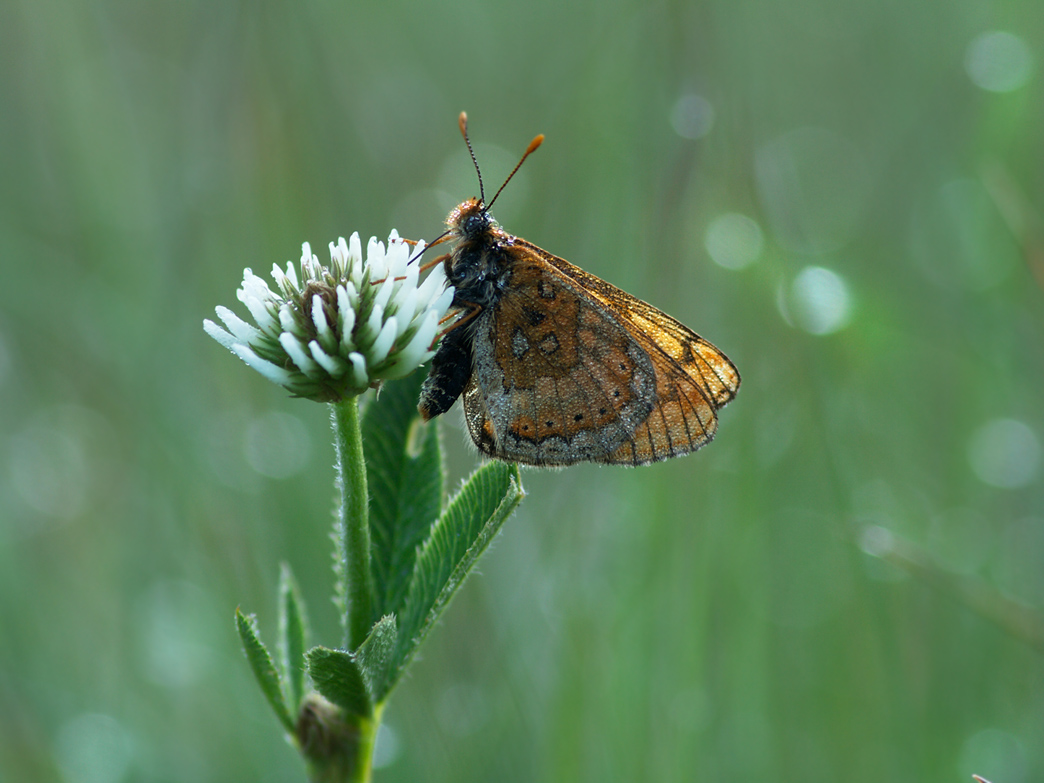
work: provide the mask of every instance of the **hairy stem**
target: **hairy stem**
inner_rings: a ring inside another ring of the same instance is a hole
[[[347,649],[356,651],[369,634],[372,624],[374,586],[371,568],[371,553],[367,477],[359,418],[358,397],[351,397],[331,405],[339,488],[341,496],[339,519],[343,559],[342,574],[345,581],[345,641]]]

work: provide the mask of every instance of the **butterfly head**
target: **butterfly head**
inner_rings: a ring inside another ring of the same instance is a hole
[[[492,229],[499,229],[497,222],[490,214],[480,198],[471,198],[458,205],[449,215],[447,219],[447,225],[450,230],[451,235],[466,242],[475,240],[487,236]]]

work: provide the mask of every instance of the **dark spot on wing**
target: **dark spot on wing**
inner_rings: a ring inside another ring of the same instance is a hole
[[[523,308],[524,313],[531,325],[537,326],[543,322],[546,318],[546,313],[530,308]]]
[[[558,339],[554,333],[549,333],[539,344],[539,348],[545,355],[549,355],[557,351],[560,346]]]

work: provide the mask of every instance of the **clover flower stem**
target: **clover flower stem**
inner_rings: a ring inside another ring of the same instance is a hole
[[[344,561],[342,568],[345,591],[345,617],[346,648],[356,651],[371,631],[374,590],[370,559],[371,545],[368,512],[368,491],[357,396],[351,396],[341,401],[331,403],[338,477],[341,499],[339,514],[339,524]]]

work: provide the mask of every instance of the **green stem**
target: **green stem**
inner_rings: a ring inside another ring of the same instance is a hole
[[[357,397],[350,398],[331,404],[339,487],[341,494],[339,517],[343,561],[342,574],[345,584],[345,617],[346,645],[349,650],[356,650],[368,636],[372,625],[373,599],[374,591],[370,557],[371,552],[368,507],[367,477],[363,449]]]
[[[355,771],[354,781],[361,783],[370,783],[372,776],[372,769],[373,753],[375,746],[377,733],[380,725],[382,707],[378,706],[375,710],[372,719],[361,721],[358,751],[358,765]]]
[[[370,783],[372,776],[372,762],[377,732],[379,728],[382,706],[377,706],[370,717],[348,716],[340,709],[318,696],[306,703],[297,727],[297,740],[305,758],[309,783]]]

